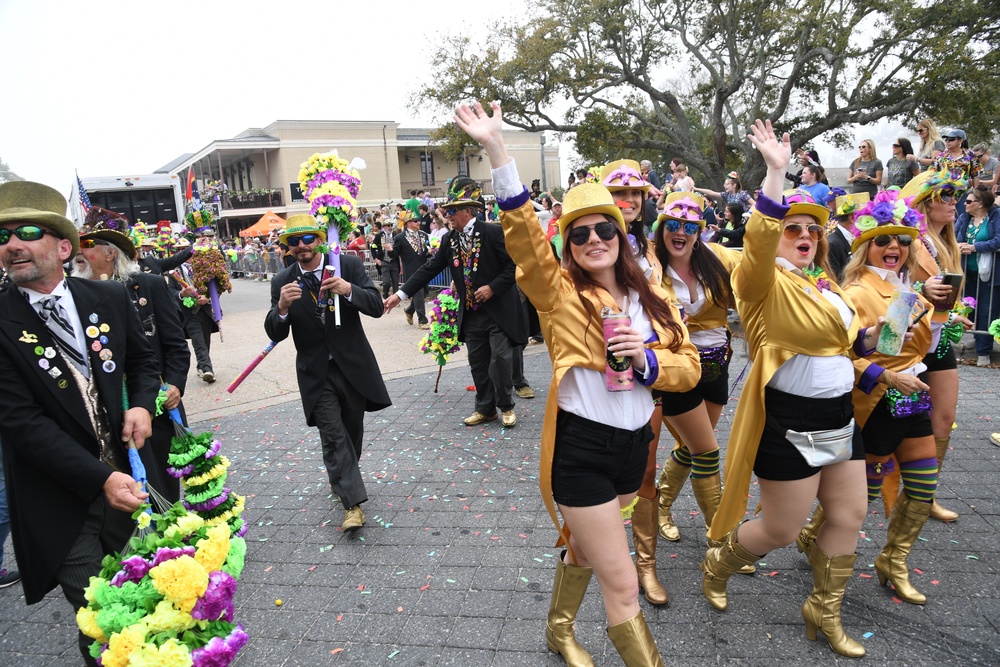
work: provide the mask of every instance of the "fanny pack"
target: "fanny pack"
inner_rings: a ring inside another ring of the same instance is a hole
[[[894,388],[891,388],[886,391],[885,395],[890,413],[893,418],[904,418],[930,411],[932,407],[930,396],[928,391],[924,390],[920,390],[911,394],[904,394]]]
[[[812,467],[821,467],[849,460],[853,452],[853,441],[855,422],[853,418],[843,428],[806,432],[800,432],[789,429],[785,430],[785,439],[794,446],[803,457],[808,465]],[[780,429],[774,417],[768,416],[767,421],[774,427]]]
[[[727,367],[731,356],[731,349],[727,341],[727,344],[716,347],[700,349],[699,354],[701,366],[701,378],[698,384],[703,384],[713,382],[719,379],[724,371]]]

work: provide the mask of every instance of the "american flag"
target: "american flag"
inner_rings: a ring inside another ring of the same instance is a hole
[[[79,202],[85,213],[89,212],[92,205],[88,194],[77,173],[76,177],[77,181],[79,197]]]

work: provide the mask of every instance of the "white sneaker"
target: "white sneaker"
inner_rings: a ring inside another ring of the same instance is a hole
[[[981,367],[985,367],[990,365],[990,355],[979,355],[977,358],[977,366]]]

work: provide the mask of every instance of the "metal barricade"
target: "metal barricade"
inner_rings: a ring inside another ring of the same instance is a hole
[[[994,287],[997,276],[997,262],[1000,258],[1000,251],[992,253],[976,253],[978,262],[989,256],[991,265],[988,281],[983,281],[978,273],[970,273],[969,260],[973,255],[962,255],[962,265],[965,281],[963,297],[973,297],[976,301],[975,312],[970,315],[969,319],[973,320],[975,327],[970,333],[988,335],[988,329],[991,323],[1000,317],[1000,287]]]

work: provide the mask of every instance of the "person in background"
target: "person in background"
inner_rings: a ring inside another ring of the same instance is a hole
[[[651,161],[647,160],[642,160],[640,163],[640,172],[644,180],[650,184],[654,188],[660,190],[662,186],[659,176],[655,170],[653,170]]]
[[[864,207],[870,199],[867,193],[847,194],[842,191],[840,195],[835,198],[832,208],[831,220],[836,221],[836,226],[832,227],[828,226],[827,237],[828,249],[827,260],[834,277],[839,284],[843,285],[844,269],[852,257],[851,246],[856,235],[854,225],[854,212]]]
[[[801,185],[802,179],[802,171],[805,166],[810,164],[816,167],[820,165],[818,153],[815,150],[800,148],[796,150],[796,156],[800,169],[794,174],[787,171],[784,178],[792,183],[793,188],[797,188]],[[823,182],[828,184],[824,179]]]
[[[930,170],[935,159],[944,151],[946,147],[935,122],[930,118],[925,118],[918,123],[916,130],[921,140],[920,150],[916,160],[924,171]]]
[[[347,249],[356,252],[358,257],[365,262],[367,245],[365,236],[355,229],[349,235]]]
[[[399,285],[400,266],[399,259],[394,248],[393,222],[387,220],[382,223],[382,230],[376,234],[370,247],[375,264],[379,267],[381,278],[382,294],[384,298],[398,289]]]
[[[970,192],[966,200],[966,213],[959,218],[955,226],[960,252],[966,258],[965,273],[965,294],[976,299],[975,324],[976,331],[987,331],[991,322],[1000,317],[1000,269],[996,266],[1000,249],[1000,207],[995,206],[995,198],[989,187],[982,185]],[[988,333],[974,335],[978,366],[989,366],[994,341],[993,336]]]
[[[695,185],[694,180],[689,176],[687,164],[680,163],[676,165],[674,172],[674,178],[672,182],[672,191],[694,191]]]
[[[426,234],[430,234],[430,223],[432,219],[432,216],[430,212],[431,208],[423,202],[418,208],[420,216],[420,230]]]
[[[883,164],[877,157],[874,142],[870,139],[863,139],[859,145],[859,157],[852,161],[847,181],[851,186],[851,193],[868,193],[870,197],[874,197],[882,181],[883,171]]]
[[[407,218],[404,223],[404,230],[394,236],[393,246],[395,254],[399,258],[402,265],[402,280],[407,282],[423,265],[429,256],[429,238],[420,228],[420,219],[407,213]],[[410,303],[406,305],[403,311],[408,325],[412,326],[414,315],[416,313],[419,329],[429,329],[428,317],[425,310],[426,288],[421,288],[411,295]]]
[[[912,145],[908,139],[899,137],[892,146],[892,157],[887,161],[886,166],[887,175],[885,183],[885,187],[894,187],[901,188],[922,171],[920,166],[913,154]]]
[[[974,152],[970,151],[965,131],[960,129],[951,129],[943,137],[947,149],[935,158],[931,166],[931,171],[948,171],[953,179],[966,181],[969,187],[973,189],[978,186],[982,167]],[[965,199],[967,192],[959,197],[956,203],[956,215],[961,216],[965,211]]]
[[[975,145],[972,150],[982,166],[982,171],[980,175],[979,185],[990,188],[994,195],[996,195],[998,179],[997,174],[1000,162],[996,157],[991,156],[991,151],[989,146],[986,142],[982,142]]]
[[[823,166],[808,164],[803,167],[801,176],[802,180],[801,184],[798,188],[807,191],[815,202],[825,202],[830,192],[830,187],[824,183],[825,173]]]
[[[711,230],[717,233],[718,237],[722,239],[721,245],[730,248],[741,248],[743,244],[743,239],[745,232],[745,224],[744,217],[745,211],[742,205],[738,203],[731,203],[726,205],[724,214],[725,226],[710,226]]]

